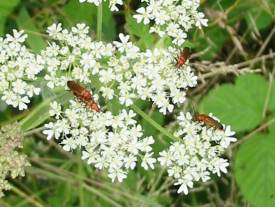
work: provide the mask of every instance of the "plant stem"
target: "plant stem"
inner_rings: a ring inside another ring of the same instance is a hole
[[[155,121],[149,116],[139,108],[135,105],[133,105],[130,107],[146,121],[155,128],[159,131],[164,135],[170,138],[175,141],[178,140],[180,140],[180,138],[176,137],[172,134],[169,132]]]
[[[262,114],[262,119],[264,119],[266,115],[267,110],[269,105],[270,98],[272,89],[273,79],[275,71],[275,67],[272,72],[272,73],[269,74],[269,84],[266,97],[265,100],[264,106]]]
[[[102,27],[103,11],[103,6],[102,4],[104,3],[101,3],[97,8],[97,40],[101,41],[102,37]]]
[[[40,132],[44,129],[46,128],[42,127],[38,127],[40,128],[35,128],[25,132],[23,135],[26,136],[32,135],[32,134]]]
[[[26,194],[24,192],[17,188],[18,187],[13,186],[11,189],[13,192],[25,199],[25,201],[33,205],[34,206],[39,207],[43,207],[45,206],[41,204],[37,201],[33,197]]]

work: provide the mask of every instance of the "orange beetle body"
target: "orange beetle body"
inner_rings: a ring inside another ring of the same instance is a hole
[[[176,64],[176,68],[178,68],[178,69],[182,67],[186,62],[188,59],[190,55],[189,52],[189,48],[184,48],[181,52],[179,56]]]
[[[196,121],[204,123],[206,126],[221,130],[223,130],[223,125],[216,120],[209,116],[204,114],[197,114],[193,116],[193,119]]]
[[[88,100],[92,99],[92,96],[90,92],[85,88],[79,84],[73,81],[69,81],[68,80],[67,85],[72,92],[73,92],[76,97],[81,99],[84,100]]]
[[[99,112],[100,110],[97,103],[94,100],[90,91],[76,82],[74,81],[68,81],[67,84],[68,87],[78,99],[86,104],[88,108],[89,108],[94,111]]]
[[[97,112],[100,112],[100,109],[97,103],[93,100],[92,101],[88,101],[84,103],[91,109]]]

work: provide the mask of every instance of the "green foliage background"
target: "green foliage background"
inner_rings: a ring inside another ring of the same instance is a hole
[[[0,100],[0,126],[16,121],[20,122],[26,136],[23,150],[29,157],[32,167],[27,169],[27,174],[25,178],[11,181],[14,187],[0,202],[0,207],[28,207],[32,206],[41,207],[69,207],[78,206],[82,207],[133,206],[155,207],[172,206],[242,206],[275,207],[275,83],[274,78],[275,64],[274,60],[275,32],[274,21],[275,9],[274,0],[201,0],[201,7],[209,19],[209,26],[203,30],[195,30],[190,33],[190,40],[186,43],[197,56],[192,59],[191,63],[197,63],[206,64],[208,69],[196,71],[200,78],[200,85],[195,89],[190,91],[189,97],[190,103],[177,111],[198,111],[204,113],[211,112],[221,119],[223,123],[230,125],[237,133],[238,142],[229,149],[226,155],[231,161],[231,167],[228,174],[220,178],[213,177],[212,181],[205,183],[198,183],[188,196],[177,195],[171,181],[162,169],[146,172],[140,168],[132,172],[124,183],[111,183],[106,174],[97,171],[81,160],[79,153],[71,154],[64,152],[54,140],[48,142],[39,130],[42,125],[49,117],[48,110],[49,104],[54,98],[65,104],[71,97],[60,90],[51,91],[45,87],[45,82],[39,81],[42,91],[42,95],[32,100],[30,109],[21,113],[8,107]],[[14,28],[24,29],[29,36],[27,43],[32,50],[38,52],[48,44],[44,32],[46,27],[55,22],[61,22],[68,27],[80,22],[84,22],[91,27],[96,35],[97,19],[97,8],[87,3],[79,4],[78,0],[1,0],[0,5],[0,32],[1,36],[9,32]],[[107,1],[103,6],[103,41],[116,40],[119,32],[127,32],[136,43],[143,49],[170,44],[168,40],[157,41],[157,37],[149,33],[149,27],[141,24],[137,24],[131,16],[139,4],[136,0],[126,0],[126,6],[120,12],[110,13]],[[153,135],[157,141],[155,152],[158,152],[168,146],[173,128],[173,116],[165,117],[161,114],[148,102],[137,102],[133,108],[138,114],[146,135]],[[112,102],[107,107],[113,112],[117,111],[119,106]],[[226,65],[232,65],[233,70],[227,70]],[[248,68],[242,73],[240,72],[242,68]]]

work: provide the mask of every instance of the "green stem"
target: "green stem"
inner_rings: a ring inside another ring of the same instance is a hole
[[[46,168],[44,170],[32,167],[32,170],[30,170],[29,169],[28,174],[38,174],[46,176],[49,178],[50,178],[62,181],[68,183],[74,184],[75,186],[76,181],[77,180],[71,177],[63,173],[62,174],[62,170],[56,168],[49,165],[40,163],[39,164]],[[121,205],[112,198],[106,195],[98,189],[83,183],[83,188],[93,193],[98,196],[102,199],[111,204],[111,206],[119,207],[123,207]],[[49,170],[51,171],[46,171]]]
[[[138,107],[136,105],[132,105],[131,108],[138,114],[146,121],[155,128],[159,131],[164,135],[170,138],[175,141],[178,140],[180,140],[180,138],[176,137],[172,134],[169,132],[155,121],[148,115],[144,112]]]
[[[85,206],[84,190],[83,185],[83,178],[85,177],[85,173],[83,168],[82,161],[80,158],[78,161],[78,173],[80,177],[79,178],[80,187],[79,190],[79,194],[80,206],[83,207]],[[82,150],[78,149],[78,156],[81,157],[81,151]]]
[[[102,2],[97,8],[97,40],[101,41],[102,37],[102,27],[103,11],[103,7]]]
[[[25,133],[22,135],[27,136],[40,132],[44,129],[46,128],[43,127],[38,127],[40,128],[35,128],[25,132]]]
[[[31,204],[36,207],[44,207],[44,205],[43,205],[37,201],[36,202],[35,198],[26,194],[22,191],[16,187],[14,186],[12,186],[11,190],[15,193],[21,197],[25,199],[25,201],[29,203],[30,204]]]

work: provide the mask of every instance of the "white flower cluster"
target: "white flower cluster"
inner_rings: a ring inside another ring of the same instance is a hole
[[[118,5],[123,5],[123,1],[121,0],[109,0],[109,6],[112,12],[113,11],[117,11],[119,10],[117,6]],[[86,2],[96,4],[94,5],[99,6],[102,2],[102,0],[79,0],[80,3]],[[103,0],[105,1],[107,0]]]
[[[111,56],[114,50],[113,46],[110,44],[106,44],[99,42],[92,41],[92,38],[88,34],[90,29],[84,24],[77,24],[76,27],[72,27],[71,31],[62,28],[60,24],[54,24],[49,27],[47,31],[50,37],[53,38],[53,41],[49,42],[49,46],[44,50],[41,53],[45,61],[46,74],[45,78],[48,82],[48,87],[53,88],[57,86],[65,86],[68,80],[77,80],[83,83],[89,83],[91,74],[95,74],[98,73],[101,66],[100,60],[104,57],[108,57]]]
[[[223,126],[225,130],[221,130],[207,127],[202,122],[193,121],[190,113],[183,114],[182,112],[178,118],[179,125],[179,129],[174,135],[181,138],[181,140],[172,144],[168,150],[160,152],[160,156],[158,159],[161,165],[168,168],[168,175],[174,178],[176,181],[175,185],[179,185],[178,193],[184,192],[184,194],[188,194],[188,188],[192,188],[195,181],[200,181],[204,182],[210,179],[210,174],[213,173],[220,176],[221,172],[227,173],[226,168],[229,164],[227,160],[221,157],[230,143],[236,141],[237,138],[231,137],[236,133],[231,131],[230,126]]]
[[[155,25],[150,28],[150,32],[156,32],[161,38],[165,35],[169,36],[173,39],[173,43],[178,46],[182,45],[187,37],[187,32],[194,27],[200,28],[203,26],[207,26],[207,21],[208,21],[203,13],[198,11],[200,0],[185,0],[181,1],[177,0],[142,0],[147,3],[146,7],[142,7],[136,10],[138,14],[134,15],[138,23],[143,22],[144,24],[148,24],[153,20]]]
[[[45,125],[46,130],[42,132],[47,135],[49,140],[53,137],[62,140],[63,149],[67,151],[73,150],[79,147],[82,151],[82,159],[86,159],[89,164],[93,164],[98,169],[108,169],[108,175],[113,181],[116,179],[120,182],[127,177],[127,173],[135,168],[138,158],[142,159],[141,166],[146,170],[150,168],[154,169],[154,164],[157,160],[152,157],[153,154],[151,146],[154,142],[153,137],[147,137],[143,138],[143,134],[141,126],[136,124],[134,118],[136,114],[132,111],[123,110],[119,115],[115,116],[108,112],[94,112],[85,107],[82,103],[73,101],[71,101],[69,108],[64,111],[61,110],[61,105],[54,101],[51,105],[50,115],[54,117],[55,121]]]
[[[145,52],[142,52],[129,41],[129,36],[119,35],[121,42],[114,42],[116,49],[120,54],[119,56],[111,58],[108,63],[108,70],[102,70],[100,73],[100,80],[107,84],[114,80],[116,81],[117,87],[119,90],[119,101],[127,106],[131,105],[133,103],[133,99],[138,98],[144,100],[148,99],[153,101],[160,109],[162,113],[172,112],[175,104],[183,103],[185,100],[185,91],[190,87],[196,86],[197,82],[197,76],[195,76],[190,66],[185,65],[180,69],[176,68],[174,59],[177,55],[175,51],[163,49],[146,50]],[[108,72],[113,74],[113,76],[107,76]],[[112,79],[106,79],[106,77],[112,77]],[[103,92],[106,89],[102,88]]]
[[[104,98],[111,99],[117,96],[121,104],[130,106],[136,98],[147,99],[151,100],[159,107],[161,112],[165,114],[167,111],[172,112],[175,104],[179,104],[185,102],[185,91],[190,87],[194,87],[197,83],[197,78],[188,64],[184,65],[181,69],[176,69],[174,58],[178,55],[174,50],[158,49],[142,51],[129,40],[129,36],[119,35],[120,41],[116,41],[108,44],[101,42],[93,41],[88,34],[88,27],[83,24],[79,24],[70,31],[61,28],[61,24],[55,24],[48,28],[49,35],[56,41],[50,43],[48,47],[42,52],[42,56],[45,58],[46,66],[48,72],[45,78],[48,82],[48,87],[64,86],[68,80],[73,79],[84,83],[88,83],[93,75],[98,75],[101,86],[100,90]]]
[[[23,44],[28,36],[22,31],[13,30],[13,35],[7,34],[5,38],[0,37],[0,93],[1,99],[9,105],[20,108],[19,110],[27,109],[27,105],[30,101],[30,98],[40,93],[40,89],[31,84],[32,81],[37,79],[37,75],[43,68],[43,60],[41,57],[29,52],[27,48]]]

